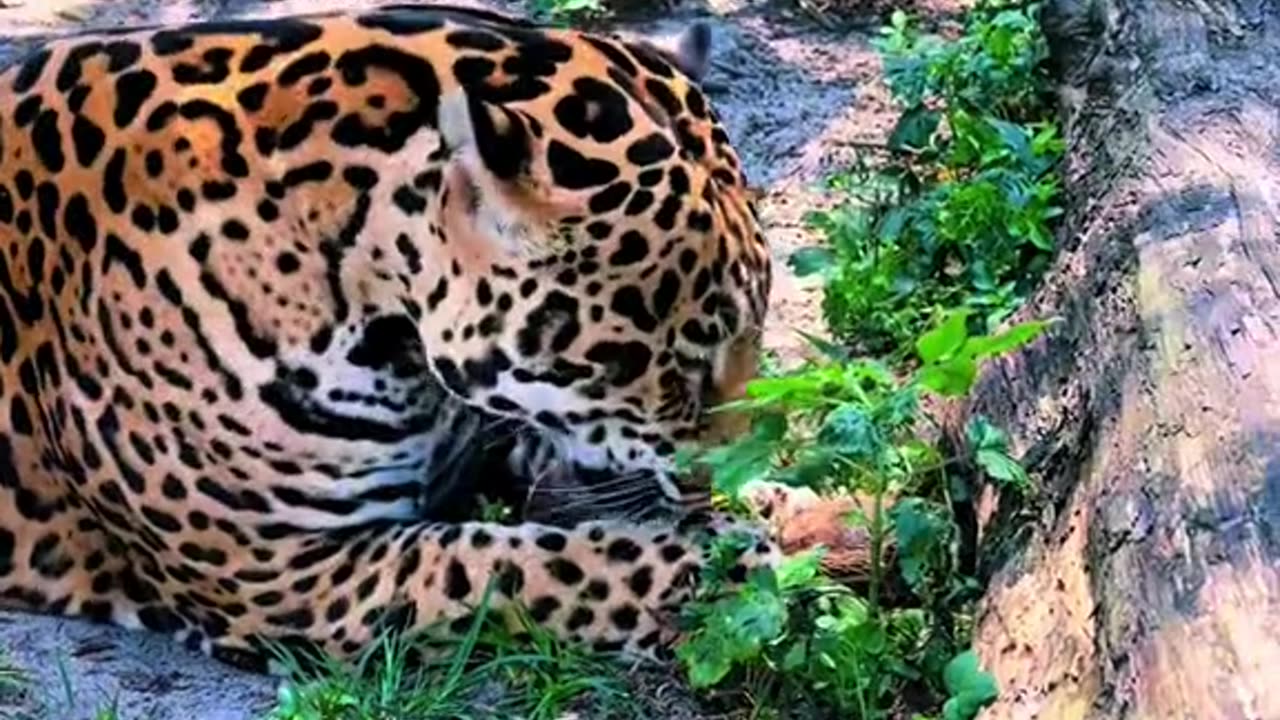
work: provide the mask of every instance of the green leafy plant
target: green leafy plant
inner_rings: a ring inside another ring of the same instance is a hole
[[[871,512],[851,515],[848,522],[865,528],[870,538],[870,579],[861,592],[831,581],[820,570],[821,549],[788,559],[776,570],[756,569],[741,588],[732,589],[716,559],[732,556],[733,536],[717,538],[698,598],[683,615],[689,633],[677,652],[695,688],[737,684],[750,697],[779,706],[848,713],[863,720],[886,717],[908,685],[936,698],[948,719],[988,703],[990,678],[967,666],[960,652],[966,641],[954,620],[978,588],[959,572],[956,556],[957,531],[950,504],[959,479],[947,472],[966,458],[946,458],[921,432],[933,422],[920,399],[926,393],[949,399],[969,393],[981,361],[1011,352],[1039,337],[1048,327],[1048,322],[1027,322],[994,334],[970,334],[966,321],[971,311],[960,308],[914,342],[918,369],[902,378],[876,360],[850,358],[829,343],[814,343],[828,357],[795,371],[752,381],[745,399],[721,407],[725,410],[750,411],[754,418],[752,432],[734,442],[681,457],[686,465],[704,464],[710,471],[714,490],[734,504],[754,481],[811,487],[822,492],[841,491],[869,498]],[[969,426],[967,455],[994,480],[1026,491],[1031,480],[1008,452],[1006,436],[984,419]],[[890,580],[900,581],[911,601],[889,603]],[[888,560],[884,549],[892,539],[895,560]]]
[[[882,29],[877,48],[883,56],[886,81],[894,95],[911,110],[940,102],[947,107],[976,112],[988,112],[1017,121],[1041,117],[1049,104],[1049,84],[1044,62],[1048,55],[1047,43],[1040,29],[1038,17],[1039,7],[1007,0],[980,0],[967,15],[965,30],[959,38],[952,40],[919,32],[909,16],[901,10],[893,12],[888,26]]]
[[[824,314],[835,335],[869,354],[902,361],[904,347],[944,308],[966,307],[975,312],[967,318],[973,331],[991,332],[1017,308],[1035,285],[1054,252],[1052,224],[1059,215],[1060,182],[1055,169],[1065,147],[1051,118],[1043,63],[1047,50],[1037,22],[1037,6],[1011,7],[986,0],[970,13],[964,35],[953,41],[919,33],[906,14],[897,11],[877,44],[884,61],[887,85],[904,109],[891,132],[880,162],[860,161],[829,184],[845,201],[833,209],[809,213],[808,222],[825,240],[821,246],[799,250],[789,261],[798,275],[820,275],[825,281]]]

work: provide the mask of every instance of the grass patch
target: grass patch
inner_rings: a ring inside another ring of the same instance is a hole
[[[440,640],[431,627],[415,635],[386,634],[351,664],[322,659],[320,666],[306,670],[294,655],[278,654],[292,679],[280,688],[278,706],[267,720],[434,720],[482,718],[523,718],[527,720],[558,720],[572,710],[588,709],[592,718],[628,718],[641,716],[619,665],[584,648],[560,641],[525,617],[520,620],[521,633],[514,633],[489,612],[484,602],[461,640]]]

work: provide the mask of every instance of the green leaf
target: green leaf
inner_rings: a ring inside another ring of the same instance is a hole
[[[879,423],[890,428],[900,428],[914,423],[918,417],[919,405],[919,399],[917,389],[908,386],[896,389],[886,397],[877,409],[877,418]]]
[[[755,544],[755,540],[749,533],[738,531],[718,535],[711,539],[708,549],[708,558],[706,578],[708,585],[723,585],[728,576],[737,565],[741,555]]]
[[[970,421],[966,429],[967,440],[973,451],[989,450],[1003,452],[1007,450],[1008,440],[1004,432],[993,424],[983,415],[976,415]]]
[[[769,413],[756,418],[752,430],[753,437],[760,442],[775,442],[782,439],[785,435],[788,427],[787,416],[781,413]]]
[[[843,362],[849,359],[849,352],[847,348],[835,342],[813,335],[802,330],[798,330],[797,333],[811,346],[820,353],[828,360],[835,362]]]
[[[950,523],[940,510],[920,498],[908,498],[896,504],[889,511],[898,548],[898,562],[903,578],[918,595],[928,591],[928,582],[933,570],[946,571],[944,567],[937,567],[945,557],[945,546],[952,532]]]
[[[752,481],[765,477],[772,467],[773,448],[756,445],[745,446],[733,446],[733,452],[721,455],[709,454],[705,458],[708,464],[712,465],[712,485],[715,491],[731,498],[738,498],[742,488]]]
[[[825,273],[836,267],[836,259],[834,254],[829,248],[821,247],[804,247],[793,252],[788,259],[788,264],[793,270],[797,277],[804,277]]]
[[[976,379],[978,360],[1000,355],[1027,344],[1042,333],[1053,321],[1032,321],[1020,324],[996,336],[968,337],[964,322],[971,311],[966,308],[952,312],[941,325],[923,336],[917,342],[917,352],[926,365],[917,373],[917,381],[923,386],[945,396],[960,396],[967,393]]]
[[[1012,152],[1022,163],[1028,163],[1032,161],[1033,157],[1030,132],[1024,126],[995,118],[986,118],[986,122],[993,128],[1008,150]]]
[[[785,672],[794,672],[800,670],[804,665],[807,659],[807,653],[804,641],[795,641],[789,648],[782,658],[781,669]]]
[[[782,376],[755,378],[748,383],[746,406],[756,408],[771,407],[778,408],[792,404],[803,406],[810,405],[821,393],[823,387],[839,370],[839,365],[823,365],[816,368],[788,373]],[[728,408],[736,405],[742,408],[743,400],[736,403],[726,403],[720,408]]]
[[[1024,322],[996,335],[977,338],[972,339],[966,348],[967,352],[978,358],[997,357],[1017,349],[1028,344],[1036,339],[1057,321],[1049,320]]]
[[[951,397],[958,397],[967,394],[976,380],[977,366],[971,359],[961,357],[954,359],[946,363],[927,366],[919,370],[916,378],[918,383],[924,387],[944,396]]]
[[[753,647],[758,648],[761,644],[775,640],[782,632],[786,616],[786,609],[782,599],[775,594],[753,593],[745,596],[751,601],[740,603],[728,618],[729,625],[737,629],[735,634]]]
[[[700,459],[704,451],[701,447],[690,445],[683,445],[678,447],[674,457],[674,464],[677,472],[683,475],[692,471]]]
[[[788,615],[784,599],[776,593],[753,584],[745,587],[736,595],[718,601],[703,617],[704,624],[676,649],[677,656],[687,667],[691,684],[698,688],[711,687],[721,682],[736,665],[753,663],[759,660],[766,645],[775,641],[781,636]]]
[[[724,647],[722,641],[714,635],[703,633],[680,645],[676,652],[677,656],[685,665],[691,685],[696,688],[707,688],[715,686],[727,676],[733,667],[733,660]]]
[[[880,222],[879,231],[879,237],[881,242],[887,245],[897,243],[911,215],[911,207],[894,207],[886,212]]]
[[[834,476],[840,468],[836,461],[841,456],[833,449],[817,443],[805,448],[800,448],[785,467],[776,468],[770,478],[776,482],[795,487],[820,487]]]
[[[818,435],[819,442],[832,447],[842,455],[854,460],[860,460],[876,456],[884,446],[884,437],[870,416],[859,407],[847,404],[841,406],[826,416]]]
[[[972,720],[982,708],[992,703],[998,696],[998,687],[993,675],[981,670],[976,653],[972,650],[968,650],[952,659],[943,671],[943,680],[950,697],[943,706],[943,720]]]
[[[968,338],[966,323],[969,313],[967,308],[950,312],[940,325],[921,336],[916,342],[916,352],[924,363],[934,363],[944,359],[957,352]]]
[[[787,558],[780,563],[776,571],[777,583],[780,589],[784,591],[805,586],[811,584],[818,575],[822,558],[825,553],[825,548],[817,547],[791,557]]]
[[[1003,484],[1022,490],[1030,487],[1031,481],[1024,468],[1015,460],[1004,452],[989,450],[979,450],[975,455],[975,461],[984,471],[987,475]]]
[[[941,113],[929,109],[922,105],[916,105],[904,112],[899,118],[888,140],[888,146],[895,150],[917,150],[925,148],[930,144],[931,139],[939,124],[941,117]]]
[[[785,436],[787,429],[787,417],[781,413],[767,413],[756,417],[751,434],[733,443],[714,448],[698,458],[698,462],[712,468],[712,486],[718,493],[737,499],[742,487],[753,480],[763,478],[772,470],[774,457],[778,450],[778,444]]]

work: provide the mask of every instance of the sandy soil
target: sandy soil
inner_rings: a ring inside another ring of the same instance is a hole
[[[787,0],[772,4],[739,0],[709,0],[704,4],[686,1],[683,8],[656,22],[627,22],[625,28],[672,34],[697,15],[713,23],[715,63],[706,83],[711,99],[728,125],[752,181],[768,190],[761,214],[778,263],[766,344],[786,363],[801,357],[805,345],[794,329],[816,330],[819,324],[817,288],[796,280],[784,263],[791,251],[813,240],[803,224],[803,214],[828,202],[816,185],[827,173],[853,158],[854,144],[882,140],[893,120],[885,90],[880,84],[878,60],[868,44],[871,29],[829,30],[802,13],[790,11]],[[273,680],[247,675],[174,647],[167,639],[71,620],[0,613],[0,646],[35,678],[35,691],[22,698],[0,696],[0,717],[91,718],[96,709],[116,701],[123,718],[241,720],[260,717],[274,700]],[[220,17],[271,15],[378,4],[365,0],[0,0],[0,64],[7,64],[41,36],[84,28]],[[667,710],[661,716],[697,717],[689,711]],[[487,4],[510,9],[515,3],[494,1]]]

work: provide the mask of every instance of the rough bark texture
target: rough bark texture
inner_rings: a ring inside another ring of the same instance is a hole
[[[1024,317],[1062,316],[1064,323],[1034,348],[989,368],[964,416],[982,412],[1009,429],[1044,492],[1034,504],[1017,507],[1011,498],[987,497],[981,505],[983,571],[992,581],[976,626],[980,655],[1001,683],[1001,698],[982,718],[1150,718],[1157,719],[1280,718],[1280,3],[1275,0],[1051,0],[1044,17],[1064,86],[1068,194],[1063,256]]]

